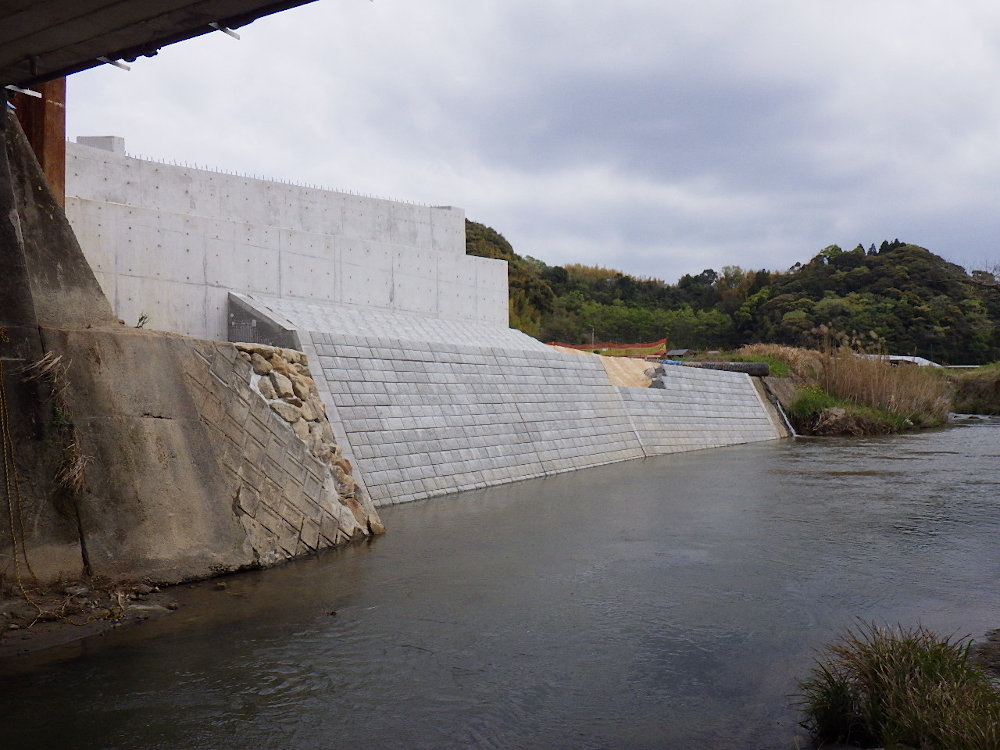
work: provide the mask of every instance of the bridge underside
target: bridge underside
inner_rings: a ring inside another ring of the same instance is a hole
[[[0,3],[0,85],[29,86],[103,64],[108,60],[133,60],[141,56],[153,56],[161,47],[218,30],[220,26],[233,29],[245,26],[258,18],[308,3],[314,0],[144,0],[140,2],[122,2],[118,0],[13,0]]]

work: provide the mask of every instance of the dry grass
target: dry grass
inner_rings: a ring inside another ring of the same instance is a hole
[[[774,360],[786,363],[790,368],[792,375],[807,381],[812,381],[821,370],[823,355],[818,351],[775,344],[754,344],[742,347],[736,352],[739,356],[762,361],[769,361]]]
[[[951,405],[951,390],[947,379],[934,369],[905,365],[892,366],[884,356],[867,354],[844,345],[829,345],[825,351],[809,350],[777,345],[760,344],[744,347],[738,353],[785,361],[803,388],[818,388],[840,401],[885,412],[900,420],[920,426],[932,426],[944,423]]]
[[[55,484],[58,489],[74,497],[82,493],[85,485],[86,468],[91,458],[81,453],[76,436],[76,431],[69,414],[67,399],[68,382],[67,372],[69,364],[63,361],[61,356],[49,351],[41,359],[25,367],[22,372],[22,381],[47,384],[50,390],[50,399],[53,404],[53,414],[52,425],[62,443],[62,458],[55,479]]]
[[[880,409],[908,420],[919,426],[932,426],[944,423],[951,405],[951,393],[948,381],[935,370],[904,364],[893,367],[885,357],[861,355],[843,347],[824,355],[823,366],[817,384],[833,396],[854,403]]]
[[[58,488],[74,497],[81,495],[85,487],[86,467],[90,461],[90,457],[82,454],[75,441],[65,446],[61,464],[55,478],[55,483]]]
[[[990,414],[1000,414],[1000,362],[973,370],[950,374],[955,388],[955,393],[953,403],[953,411],[961,413]]]
[[[52,391],[51,396],[54,401],[61,403],[63,399],[67,385],[66,373],[67,365],[63,363],[61,355],[57,355],[49,350],[40,360],[24,367],[22,371],[22,381],[27,382],[48,383]]]

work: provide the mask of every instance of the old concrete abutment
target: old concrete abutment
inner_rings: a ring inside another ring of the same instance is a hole
[[[344,478],[337,451],[319,457],[258,391],[249,354],[230,344],[123,326],[114,314],[15,121],[5,110],[2,120],[4,147],[0,160],[0,253],[5,271],[0,278],[0,336],[3,510],[0,520],[0,576],[5,584],[27,585],[85,574],[173,582],[286,559],[380,530],[379,520],[367,496]],[[278,349],[273,366],[290,366]]]

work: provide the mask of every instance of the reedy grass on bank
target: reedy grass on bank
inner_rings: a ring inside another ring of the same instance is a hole
[[[951,402],[949,383],[935,369],[910,365],[892,366],[886,357],[861,355],[844,346],[823,354],[823,365],[818,384],[833,395],[853,403],[879,409],[907,420],[918,426],[934,426],[945,423]]]
[[[892,366],[885,357],[864,355],[845,346],[829,346],[826,351],[809,350],[771,344],[757,344],[741,348],[738,354],[763,359],[771,358],[786,362],[793,376],[802,384],[802,396],[793,410],[801,421],[805,421],[810,408],[832,408],[837,406],[854,411],[857,418],[884,423],[885,429],[876,431],[896,431],[911,425],[926,427],[945,423],[951,403],[949,382],[933,369],[906,365]],[[821,392],[834,399],[825,403],[816,395]]]
[[[828,646],[808,678],[800,684],[800,708],[804,716],[802,724],[818,742],[845,742],[865,747],[908,748],[923,750],[994,750],[1000,746],[1000,696],[985,672],[971,661],[969,640],[943,638],[923,628],[884,628],[863,622],[837,642]]]

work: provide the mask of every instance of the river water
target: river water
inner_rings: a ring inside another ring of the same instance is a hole
[[[794,748],[808,745],[793,705],[796,681],[806,675],[820,646],[859,620],[924,625],[946,634],[981,636],[1000,621],[1000,425],[986,424],[888,438],[786,441],[683,454],[609,466],[383,510],[389,533],[378,540],[275,569],[230,577],[225,591],[209,583],[184,591],[176,614],[90,640],[69,657],[1,678],[2,747],[120,748]]]

